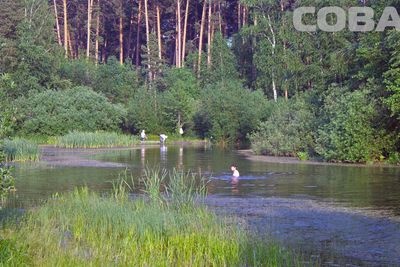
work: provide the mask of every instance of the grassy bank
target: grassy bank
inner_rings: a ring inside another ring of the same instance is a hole
[[[122,134],[107,132],[99,132],[101,131],[94,132],[81,132],[75,131],[62,136],[55,138],[54,144],[59,147],[66,148],[103,148],[120,147],[124,147],[131,146],[138,143],[138,138],[131,136]]]
[[[17,226],[13,224],[6,224],[0,231],[2,238],[0,242],[0,264],[15,266],[145,266],[293,266],[300,265],[296,257],[281,248],[250,238],[236,221],[222,219],[194,200],[202,192],[201,187],[194,186],[195,180],[191,175],[171,174],[151,172],[152,176],[142,180],[146,187],[146,196],[130,200],[121,183],[112,196],[102,197],[85,189],[77,190],[67,195],[54,197],[41,207],[27,213]]]
[[[0,143],[0,150],[4,153],[6,161],[18,161],[22,162],[25,161],[38,161],[40,157],[40,151],[38,145],[28,140],[21,138],[15,138],[13,139],[7,139]]]

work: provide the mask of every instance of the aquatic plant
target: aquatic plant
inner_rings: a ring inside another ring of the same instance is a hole
[[[54,143],[56,146],[64,148],[101,148],[122,147],[131,146],[139,142],[137,137],[133,137],[128,135],[121,134],[113,132],[104,132],[100,131],[92,132],[85,132],[73,131],[63,136],[57,137]]]
[[[19,266],[31,265],[36,266],[107,266],[111,265],[122,266],[288,266],[300,266],[298,257],[275,245],[268,244],[247,235],[238,222],[231,218],[229,220],[219,217],[202,205],[192,205],[192,209],[180,209],[173,205],[157,204],[149,198],[147,194],[143,197],[137,196],[131,201],[125,187],[122,192],[123,182],[113,190],[119,191],[107,196],[102,197],[84,188],[62,196],[56,195],[41,207],[28,212],[18,225],[9,224],[1,227],[0,256],[0,264]],[[146,191],[155,189],[163,178],[147,177],[157,181],[147,187]],[[183,177],[171,173],[178,182]],[[177,194],[170,194],[171,199]]]
[[[38,145],[28,140],[21,138],[15,138],[13,139],[8,139],[4,140],[0,148],[5,155],[5,161],[38,161],[40,158],[40,151]]]

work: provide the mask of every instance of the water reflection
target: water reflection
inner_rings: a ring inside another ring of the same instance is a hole
[[[162,144],[160,146],[160,166],[163,167],[167,167],[167,157],[168,147],[166,145]]]
[[[231,177],[231,181],[232,193],[235,194],[239,194],[239,177],[233,176]]]
[[[179,147],[178,162],[178,170],[183,170],[183,146],[181,146]]]

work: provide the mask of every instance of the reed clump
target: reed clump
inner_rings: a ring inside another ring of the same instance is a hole
[[[127,181],[122,179],[114,188],[114,193],[107,196],[101,196],[84,188],[62,196],[55,196],[40,208],[28,212],[18,224],[9,224],[0,229],[0,264],[15,266],[172,266],[292,266],[300,265],[298,259],[290,253],[276,246],[252,239],[246,233],[238,224],[227,221],[219,217],[202,204],[196,204],[194,198],[188,200],[191,208],[183,208],[179,205],[172,205],[178,189],[185,186],[175,185],[174,193],[168,193],[168,186],[164,181],[178,179],[174,183],[181,183],[182,176],[178,177],[176,172],[168,173],[162,176],[154,177],[149,176],[143,179],[150,179],[145,186],[146,195],[132,197],[127,192],[132,188]],[[193,191],[185,188],[185,193],[179,192],[179,197]],[[161,189],[160,194],[156,194],[156,188]],[[155,175],[159,170],[147,173]]]
[[[134,145],[140,143],[137,137],[111,132],[95,131],[97,132],[84,132],[74,131],[65,135],[55,138],[54,144],[58,147],[67,148],[103,148],[122,147],[126,147]]]
[[[40,150],[37,144],[26,139],[22,138],[16,138],[12,139],[5,139],[0,145],[0,151],[2,151],[5,157],[5,161],[17,161],[21,162],[30,161],[39,161],[40,157]]]

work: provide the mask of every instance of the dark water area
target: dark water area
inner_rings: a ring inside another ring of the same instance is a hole
[[[386,166],[316,165],[301,163],[271,163],[248,160],[243,154],[233,150],[225,150],[214,147],[204,146],[144,146],[132,149],[86,150],[66,150],[48,147],[42,148],[42,161],[38,163],[28,163],[16,164],[14,173],[17,191],[8,202],[8,206],[23,209],[40,204],[54,194],[72,191],[77,187],[87,186],[91,190],[103,193],[111,192],[113,185],[118,179],[118,175],[127,170],[132,173],[136,184],[146,167],[157,167],[197,172],[209,179],[207,205],[223,216],[234,216],[243,222],[245,227],[262,238],[272,239],[286,247],[292,248],[303,253],[321,266],[400,266],[400,168]],[[230,166],[233,162],[237,165],[241,175],[239,179],[232,179]]]
[[[17,193],[12,201],[16,205],[23,207],[47,198],[53,194],[70,191],[77,187],[86,186],[95,191],[103,192],[112,189],[112,182],[117,180],[118,174],[128,167],[136,177],[141,175],[146,167],[159,166],[167,169],[190,170],[201,174],[210,179],[208,190],[210,195],[242,197],[277,197],[310,199],[342,205],[370,209],[389,213],[400,216],[400,168],[395,167],[319,165],[269,163],[251,161],[233,150],[223,150],[218,148],[205,146],[196,147],[186,146],[168,146],[162,147],[156,146],[125,150],[116,150],[85,153],[85,151],[73,152],[64,152],[44,151],[48,158],[60,156],[58,161],[52,161],[36,163],[25,163],[16,165],[15,173]],[[232,179],[229,167],[232,163],[236,163],[241,174],[238,180]],[[89,164],[82,164],[82,158],[87,159]],[[93,164],[90,160],[98,162]],[[63,156],[68,153],[68,157]]]

